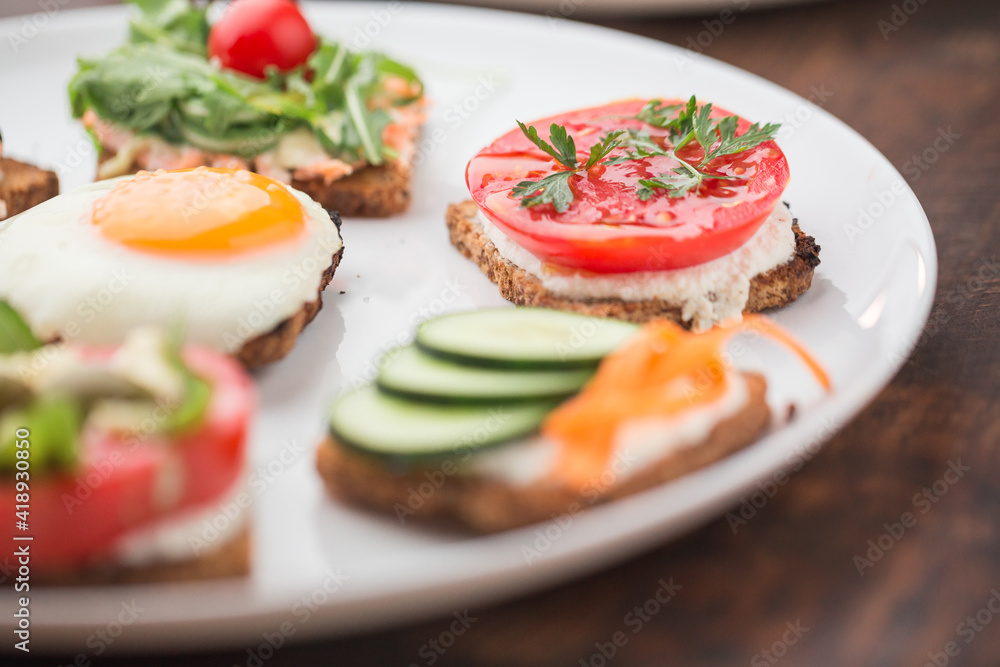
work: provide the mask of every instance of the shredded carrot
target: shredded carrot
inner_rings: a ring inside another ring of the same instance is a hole
[[[687,331],[671,321],[657,320],[647,324],[621,348],[607,357],[583,391],[550,414],[542,427],[543,434],[561,445],[559,459],[554,475],[560,481],[578,488],[600,477],[611,459],[617,431],[627,421],[652,417],[672,417],[720,399],[728,388],[728,370],[722,356],[725,345],[731,337],[742,331],[757,331],[782,344],[798,355],[827,391],[831,387],[829,377],[820,365],[797,340],[775,324],[760,316],[747,316],[741,323],[696,334]]]
[[[824,389],[830,391],[832,385],[828,375],[821,365],[802,344],[788,332],[764,316],[757,315],[744,316],[743,321],[739,328],[741,330],[757,330],[784,345],[798,356],[813,374]]]

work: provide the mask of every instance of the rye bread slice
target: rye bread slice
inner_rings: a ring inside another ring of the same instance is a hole
[[[633,301],[611,298],[574,298],[556,294],[545,288],[537,278],[505,259],[486,235],[477,221],[478,207],[471,200],[448,206],[446,221],[452,244],[466,257],[474,261],[491,281],[497,284],[503,297],[514,304],[554,308],[594,316],[615,318],[640,323],[664,316],[685,326],[691,326],[681,318],[681,305],[667,302],[657,298]],[[748,300],[743,313],[753,313],[787,305],[809,289],[815,268],[819,263],[819,248],[814,238],[803,233],[799,227],[797,220],[793,220],[796,245],[793,258],[786,263],[752,278]]]
[[[282,359],[291,351],[304,328],[313,320],[322,308],[322,293],[331,281],[343,255],[343,246],[332,257],[330,265],[322,275],[315,300],[305,303],[296,313],[282,321],[270,332],[245,341],[235,356],[246,367],[250,369],[267,365]],[[339,217],[332,213],[334,219],[340,229]]]
[[[193,559],[175,562],[154,563],[146,566],[121,566],[110,564],[94,566],[85,569],[33,574],[31,582],[49,586],[66,586],[120,584],[151,583],[202,580],[246,576],[250,572],[252,556],[252,529],[245,526],[238,534],[215,550]]]
[[[58,176],[53,172],[7,158],[0,157],[0,199],[6,203],[6,217],[11,217],[56,196],[59,191]]]
[[[408,164],[398,160],[393,160],[379,166],[364,166],[347,176],[327,183],[321,176],[306,180],[294,179],[289,185],[307,194],[325,208],[336,211],[346,217],[386,217],[402,213],[408,208],[411,197],[412,167]],[[116,156],[116,152],[106,147],[101,150],[98,167]],[[128,173],[134,174],[143,169],[134,161],[128,168]]]
[[[486,476],[463,476],[443,473],[444,466],[402,471],[392,470],[380,461],[343,445],[330,435],[317,450],[317,468],[329,493],[348,504],[396,516],[403,520],[415,519],[462,526],[477,532],[490,533],[527,525],[577,511],[653,487],[710,464],[754,442],[769,425],[770,412],[765,400],[766,380],[759,374],[745,373],[749,398],[744,408],[734,415],[718,423],[703,442],[677,450],[626,479],[623,483],[601,488],[600,493],[578,492],[566,488],[539,483],[520,487]],[[429,493],[417,491],[429,483],[429,476],[444,480]],[[411,501],[415,493],[420,502]]]

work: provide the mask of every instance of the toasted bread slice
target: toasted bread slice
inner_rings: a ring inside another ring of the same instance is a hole
[[[364,167],[343,178],[327,183],[321,178],[314,178],[306,181],[293,180],[291,186],[309,195],[327,209],[338,211],[342,216],[375,217],[386,217],[402,213],[408,208],[411,197],[412,170],[410,166],[400,161],[393,161],[377,167],[370,166]]]
[[[304,328],[313,320],[322,308],[322,293],[331,281],[343,255],[343,246],[332,258],[331,263],[322,276],[316,299],[303,305],[295,314],[279,323],[274,329],[266,334],[253,338],[245,342],[236,354],[236,358],[248,368],[256,368],[276,362],[283,358],[290,352]],[[332,214],[337,221],[339,226],[339,218]]]
[[[515,486],[491,477],[452,475],[436,486],[431,494],[419,494],[420,504],[410,501],[418,489],[428,485],[428,473],[443,474],[436,468],[398,472],[388,468],[380,461],[345,446],[330,435],[320,446],[317,453],[317,467],[328,491],[334,496],[348,503],[406,518],[410,517],[447,523],[456,523],[478,532],[495,532],[526,525],[634,493],[674,479],[711,463],[752,443],[766,429],[771,414],[765,401],[766,381],[760,374],[744,374],[749,394],[746,406],[736,414],[718,423],[703,442],[677,450],[616,485],[606,488],[598,495],[588,492],[586,496],[563,487],[538,483],[526,486]]]
[[[247,369],[254,369],[274,363],[285,357],[293,348],[301,332],[316,316],[322,308],[322,293],[331,281],[343,255],[343,246],[332,257],[330,266],[323,272],[317,291],[317,298],[305,304],[290,317],[283,320],[270,332],[247,340],[234,355]],[[332,213],[340,229],[339,217]],[[58,338],[48,342],[59,342]]]
[[[452,244],[465,256],[475,262],[489,279],[497,284],[503,297],[515,304],[554,308],[595,316],[615,318],[640,323],[664,316],[685,326],[691,326],[681,317],[681,305],[655,299],[630,301],[606,298],[573,298],[556,294],[545,288],[537,278],[505,259],[486,235],[477,221],[478,207],[470,200],[449,206],[446,218]],[[815,268],[819,263],[819,248],[814,238],[803,233],[795,220],[793,224],[796,246],[793,258],[786,263],[752,278],[748,300],[743,313],[753,313],[783,306],[793,301],[810,287]]]
[[[328,182],[321,177],[304,180],[293,179],[291,186],[307,194],[325,208],[335,211],[346,217],[386,217],[402,213],[408,208],[411,197],[412,168],[408,162],[394,160],[379,166],[365,166],[342,178]],[[115,157],[115,151],[104,147],[98,161],[99,166]],[[129,173],[136,173],[143,169],[134,161],[128,169]]]
[[[57,175],[53,172],[7,158],[0,158],[0,201],[6,204],[0,206],[0,220],[20,213],[57,195],[60,189]],[[6,215],[2,214],[5,207]]]
[[[44,585],[61,586],[147,583],[203,580],[246,576],[250,572],[252,553],[252,532],[250,528],[244,528],[234,537],[218,548],[198,558],[176,562],[156,563],[145,566],[121,566],[111,565],[90,567],[86,569],[33,574],[32,580]]]

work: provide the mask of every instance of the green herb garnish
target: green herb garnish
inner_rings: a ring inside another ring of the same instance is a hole
[[[668,130],[668,145],[661,146],[644,130],[617,130],[609,132],[591,148],[590,157],[582,167],[578,165],[575,142],[564,126],[553,123],[550,128],[550,144],[539,137],[536,129],[518,121],[519,128],[533,144],[556,160],[564,169],[540,179],[520,181],[512,191],[512,196],[521,200],[522,208],[551,203],[558,212],[563,212],[573,203],[574,195],[570,182],[572,176],[580,175],[598,164],[613,165],[658,156],[672,157],[679,164],[668,173],[661,173],[657,177],[640,179],[635,194],[641,201],[647,201],[662,189],[670,198],[680,198],[697,191],[706,180],[739,180],[739,177],[715,173],[708,170],[708,165],[717,158],[733,155],[755,147],[775,137],[780,125],[754,123],[742,135],[736,136],[739,117],[729,116],[716,120],[711,118],[713,106],[710,102],[700,107],[693,95],[685,105],[663,105],[658,99],[647,103],[635,117],[654,127]],[[704,150],[703,158],[695,164],[679,157],[676,152],[695,140]],[[608,157],[617,147],[625,150],[619,155]]]
[[[25,321],[6,301],[0,300],[0,354],[12,354],[16,352],[30,351],[41,347],[41,343],[34,335]]]
[[[214,66],[205,55],[208,30],[205,4],[184,0],[130,0],[141,11],[131,20],[128,42],[101,59],[80,58],[78,71],[69,84],[70,105],[76,118],[91,110],[103,121],[141,135],[153,135],[174,144],[188,144],[206,152],[252,158],[273,148],[282,136],[299,128],[309,128],[327,153],[348,162],[363,160],[375,166],[394,155],[381,141],[382,130],[390,121],[389,109],[417,101],[422,94],[422,83],[412,69],[377,52],[357,52],[323,38],[304,66],[286,73],[272,71],[266,81]],[[389,87],[388,80],[402,80],[406,86]]]
[[[521,130],[529,140],[541,150],[555,159],[565,170],[556,172],[536,181],[524,180],[515,185],[512,193],[515,198],[521,198],[521,206],[528,207],[551,203],[558,212],[564,212],[573,201],[574,195],[569,181],[572,176],[583,173],[603,161],[612,150],[620,145],[619,136],[624,135],[624,130],[607,133],[603,139],[592,147],[588,159],[581,167],[578,163],[575,141],[568,133],[565,127],[554,123],[550,127],[550,144],[539,137],[536,129],[517,121]]]

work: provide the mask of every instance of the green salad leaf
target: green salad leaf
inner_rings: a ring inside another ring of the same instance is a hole
[[[140,14],[130,21],[129,36],[131,43],[140,43],[147,42],[159,44],[170,49],[205,56],[210,26],[207,17],[207,6],[197,6],[186,0],[126,0],[139,8]]]
[[[211,384],[194,373],[184,361],[182,355],[183,334],[180,328],[176,328],[167,339],[164,352],[166,360],[183,379],[183,395],[179,403],[173,406],[161,428],[167,434],[181,434],[190,432],[202,424],[207,413],[212,393]]]
[[[34,335],[25,321],[6,301],[0,300],[0,354],[10,354],[23,351],[30,351],[41,347],[41,343]]]
[[[211,383],[199,375],[184,361],[182,353],[183,335],[180,327],[169,337],[150,332],[131,334],[120,350],[131,353],[126,367],[115,367],[99,359],[89,359],[62,348],[43,350],[21,345],[0,355],[0,470],[14,469],[25,456],[20,450],[30,449],[30,468],[40,474],[53,469],[70,470],[79,463],[81,434],[87,426],[127,434],[164,434],[170,437],[185,435],[200,428],[205,422],[213,392]],[[13,310],[0,300],[0,338],[9,338],[5,324]],[[23,428],[29,432],[30,447],[17,446],[24,438],[17,435]],[[26,368],[38,369],[27,376],[21,377]],[[146,423],[156,423],[155,429],[149,430]]]
[[[57,396],[38,396],[25,406],[5,411],[0,420],[0,469],[14,469],[18,460],[17,453],[19,449],[28,449],[31,470],[40,472],[48,468],[70,469],[78,463],[80,451],[79,441],[84,415],[83,409],[79,402],[69,397]],[[20,439],[15,436],[20,429],[26,429],[29,434],[27,439],[30,444],[27,448],[19,448],[15,445]]]
[[[310,128],[330,156],[352,162],[362,159],[375,166],[393,154],[381,141],[382,130],[391,120],[387,109],[412,103],[422,96],[422,82],[412,69],[377,52],[354,53],[345,46],[322,38],[305,66],[287,73],[271,72],[267,80],[259,80],[234,71],[219,68],[205,57],[208,28],[206,8],[185,0],[131,0],[141,11],[131,22],[128,42],[102,58],[79,58],[77,72],[68,86],[73,115],[80,118],[89,110],[113,126],[160,137],[174,144],[186,143],[205,151],[252,158],[274,147],[283,134],[299,128]],[[401,80],[406,86],[386,86],[390,79]]]

